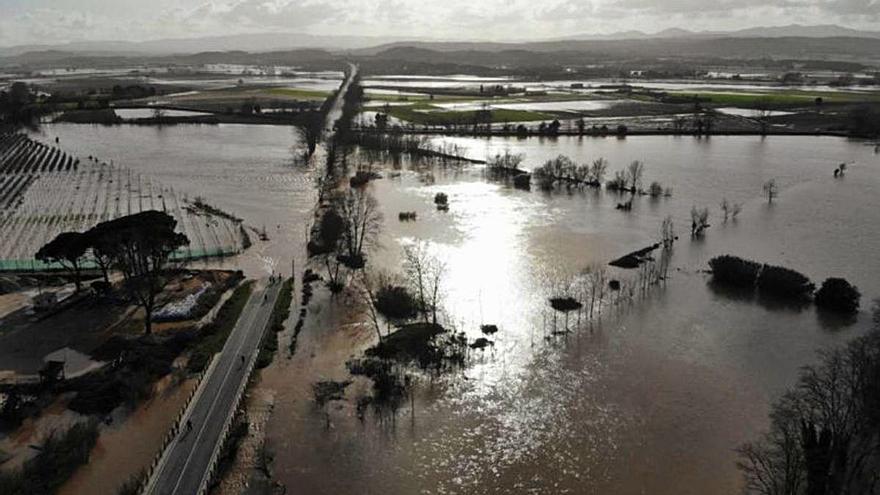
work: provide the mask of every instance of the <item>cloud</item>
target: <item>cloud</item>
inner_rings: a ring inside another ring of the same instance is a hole
[[[543,0],[445,0],[430,2],[422,0],[149,0],[1,0],[4,15],[0,17],[0,45],[107,39],[139,40],[264,32],[300,32],[309,34],[395,36],[437,38],[514,40],[557,37],[579,33],[595,33],[634,29],[652,32],[671,27],[716,30],[764,25],[841,23],[856,27],[875,29],[880,18],[880,0]]]

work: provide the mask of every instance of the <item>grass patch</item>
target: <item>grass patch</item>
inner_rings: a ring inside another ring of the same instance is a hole
[[[239,318],[253,290],[253,281],[249,281],[236,288],[233,294],[223,305],[213,321],[202,329],[202,337],[192,350],[188,365],[189,372],[201,372],[206,368],[214,354],[220,351]]]
[[[271,88],[265,91],[268,94],[274,96],[278,96],[300,100],[321,101],[325,100],[330,94],[330,92],[324,91],[300,89],[298,88]]]
[[[277,334],[284,330],[284,322],[289,318],[295,278],[291,277],[284,282],[280,290],[279,295],[275,303],[270,321],[269,334],[264,337],[256,363],[256,367],[259,369],[266,367],[271,363],[278,348],[278,339]]]
[[[98,428],[96,420],[73,426],[63,434],[52,434],[46,440],[35,457],[24,464],[20,469],[9,472],[0,472],[0,493],[7,495],[53,494],[73,473],[78,467],[88,462],[90,453],[98,437]]]

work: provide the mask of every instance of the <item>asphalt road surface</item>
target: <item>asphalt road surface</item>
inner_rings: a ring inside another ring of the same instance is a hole
[[[242,312],[239,319],[227,340],[210,375],[204,377],[188,415],[182,419],[180,431],[176,438],[168,447],[163,461],[154,473],[149,493],[157,495],[195,495],[207,474],[213,453],[220,441],[224,424],[232,413],[242,383],[248,379],[247,372],[250,361],[258,353],[262,336],[267,326],[282,283],[278,282],[268,284],[268,287],[257,286]],[[190,420],[192,427],[186,426]]]

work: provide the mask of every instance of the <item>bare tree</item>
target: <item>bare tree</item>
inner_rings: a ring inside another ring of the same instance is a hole
[[[735,222],[739,214],[742,210],[742,203],[733,203],[731,213],[733,219]]]
[[[596,185],[601,185],[607,172],[608,166],[608,161],[603,158],[598,158],[592,162],[589,173],[590,181]]]
[[[710,225],[708,222],[709,214],[709,209],[705,208],[699,209],[695,206],[693,206],[691,212],[691,217],[692,221],[691,232],[692,237],[700,236]]]
[[[335,202],[336,210],[343,219],[344,227],[344,232],[342,240],[343,247],[342,260],[351,268],[363,268],[365,261],[364,253],[365,248],[373,244],[377,239],[382,220],[382,215],[380,211],[378,202],[366,188],[350,188],[342,196],[337,198]]]
[[[775,179],[771,179],[764,183],[763,188],[763,192],[767,195],[768,199],[768,203],[772,203],[774,198],[778,196],[778,186]]]
[[[383,336],[381,332],[380,323],[378,312],[376,307],[377,303],[376,293],[381,283],[376,276],[369,274],[365,270],[362,271],[358,286],[358,293],[362,301],[368,308],[371,321],[375,329],[379,342],[382,342]]]
[[[767,134],[769,127],[769,118],[771,113],[769,101],[765,98],[762,98],[757,101],[755,106],[756,118],[760,126],[762,135]]]
[[[404,264],[408,282],[417,299],[419,310],[422,314],[425,323],[437,324],[437,316],[442,279],[446,270],[446,264],[430,254],[425,244],[419,240],[415,245],[404,247]]]
[[[720,208],[722,212],[723,218],[723,223],[727,223],[731,212],[731,206],[727,198],[725,196],[720,203]]]
[[[592,319],[594,315],[601,311],[601,304],[603,300],[605,291],[606,282],[606,270],[604,264],[595,264],[587,267],[582,271],[581,276],[584,281],[585,285],[584,289],[588,291],[588,297],[585,298],[588,306],[587,311],[588,318]]]
[[[636,160],[629,164],[626,171],[626,179],[628,186],[633,194],[637,193],[639,188],[641,185],[644,172],[644,164],[641,162]]]
[[[662,222],[660,231],[661,237],[661,241],[663,245],[664,249],[668,249],[672,247],[674,243],[675,239],[674,223],[671,215],[667,215]]]

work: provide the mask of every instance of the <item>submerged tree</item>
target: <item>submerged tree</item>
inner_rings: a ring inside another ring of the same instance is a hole
[[[694,205],[691,210],[691,220],[692,218],[691,233],[691,237],[701,236],[703,233],[710,225],[708,221],[709,215],[709,209],[705,208],[699,209]]]
[[[335,208],[342,220],[343,229],[341,259],[348,266],[355,269],[363,267],[365,263],[364,249],[377,239],[382,220],[382,215],[377,201],[366,188],[350,188],[341,196],[334,201]]]
[[[404,267],[408,283],[416,299],[418,310],[422,315],[425,323],[437,324],[437,317],[442,278],[445,274],[446,264],[430,254],[426,245],[421,242],[415,244],[404,248]]]
[[[314,111],[308,111],[303,113],[302,119],[296,127],[296,131],[302,142],[306,144],[306,156],[311,157],[315,152],[323,131],[324,121],[322,113]]]
[[[771,179],[764,183],[763,188],[763,192],[767,195],[768,203],[772,203],[774,199],[778,196],[778,187],[775,179]]]
[[[665,250],[672,247],[676,239],[673,220],[671,215],[667,215],[664,219],[661,224],[660,232],[661,236],[661,242]]]
[[[644,164],[641,162],[636,160],[629,164],[626,170],[626,179],[628,187],[633,194],[637,193],[641,185],[644,172]]]

